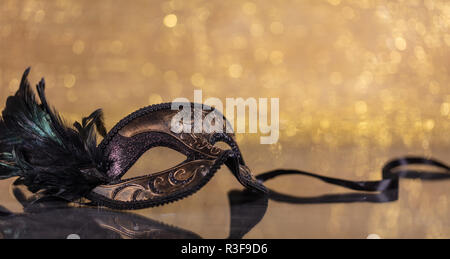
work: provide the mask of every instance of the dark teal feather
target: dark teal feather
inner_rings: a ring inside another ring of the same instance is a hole
[[[18,90],[14,96],[8,97],[5,108],[0,119],[0,180],[12,177],[19,176],[21,181],[33,191],[43,191],[70,199],[77,198],[81,196],[97,185],[108,180],[105,174],[96,169],[102,166],[101,156],[96,146],[97,142],[96,129],[104,136],[106,132],[103,123],[103,115],[101,110],[97,110],[87,117],[82,119],[82,123],[76,122],[74,128],[66,126],[63,119],[55,110],[49,107],[45,94],[45,82],[43,78],[36,87],[40,101],[38,103],[27,79],[30,69],[28,68],[24,73]]]

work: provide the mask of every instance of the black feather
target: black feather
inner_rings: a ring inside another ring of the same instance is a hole
[[[36,87],[40,101],[39,105],[27,79],[30,69],[28,68],[24,72],[19,89],[14,96],[8,97],[6,105],[0,118],[0,179],[18,176],[21,182],[27,186],[30,191],[36,192],[40,191],[68,199],[80,198],[97,185],[109,181],[105,173],[98,171],[102,162],[97,146],[96,129],[103,136],[107,133],[103,123],[103,115],[101,110],[97,110],[87,117],[82,119],[82,123],[74,122],[74,128],[66,126],[63,119],[55,110],[50,108],[45,96],[45,82],[43,78]]]

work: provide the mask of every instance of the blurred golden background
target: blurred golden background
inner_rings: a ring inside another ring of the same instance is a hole
[[[46,78],[48,100],[71,122],[101,106],[104,110],[108,129],[132,111],[150,104],[170,101],[178,97],[193,99],[193,89],[202,89],[204,97],[280,98],[280,141],[273,145],[259,145],[259,135],[239,134],[237,138],[248,163],[255,173],[279,167],[299,168],[331,176],[357,180],[379,180],[382,164],[391,158],[409,154],[430,156],[449,162],[450,126],[450,1],[416,0],[283,0],[240,1],[154,0],[117,1],[57,0],[1,0],[0,5],[0,108],[4,107],[6,98],[17,90],[22,71],[28,66],[32,66],[31,81],[36,84],[41,76]],[[384,237],[450,237],[448,182],[421,182],[417,180],[403,180],[401,184],[400,201],[388,204],[288,205],[271,201],[266,217],[248,236],[253,238],[302,237],[365,237],[372,232]],[[193,230],[205,237],[225,237],[229,219],[226,192],[231,188],[241,188],[225,168],[212,181],[196,195],[175,204],[137,212],[145,215]],[[311,195],[343,190],[301,177],[294,177],[269,183],[270,187],[301,195]],[[145,157],[133,168],[132,173],[140,174],[165,167],[172,162],[165,150],[158,150]],[[20,206],[13,201],[6,192],[11,181],[3,181],[0,185],[4,194],[0,199],[9,208],[20,211]]]

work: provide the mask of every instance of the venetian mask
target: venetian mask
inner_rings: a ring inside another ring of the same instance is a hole
[[[252,175],[244,160],[232,133],[212,131],[206,127],[200,132],[194,128],[195,123],[182,122],[183,131],[173,130],[173,118],[180,111],[171,109],[174,104],[167,103],[150,106],[139,110],[124,118],[107,134],[103,124],[102,111],[98,110],[71,127],[67,126],[56,112],[49,107],[44,92],[45,84],[43,79],[36,87],[41,103],[37,102],[27,80],[28,68],[23,75],[20,87],[16,94],[8,98],[0,124],[0,178],[19,176],[16,184],[27,185],[30,191],[48,195],[58,196],[71,201],[84,197],[96,204],[119,209],[137,209],[160,205],[178,200],[194,193],[206,184],[222,165],[226,165],[243,186],[258,193],[267,193],[267,189]],[[124,175],[143,154],[150,149],[162,146],[167,147],[185,155],[187,159],[176,166],[142,176],[123,180]],[[222,114],[212,108],[201,106],[199,118],[204,119],[207,114],[214,114],[218,121],[226,121]],[[96,145],[96,129],[104,138],[100,145]],[[227,143],[228,148],[224,149],[214,145],[219,142]],[[180,104],[179,106],[188,106],[194,109],[198,104]]]
[[[194,123],[189,125],[191,133],[175,133],[172,129],[172,122],[174,117],[180,111],[171,109],[175,104],[165,103],[144,108],[131,114],[118,123],[110,132],[99,146],[105,160],[110,162],[105,171],[111,182],[96,187],[88,194],[89,199],[96,201],[107,206],[125,208],[141,208],[159,205],[178,200],[194,193],[207,183],[222,165],[226,165],[243,186],[260,193],[267,193],[266,188],[259,182],[255,178],[245,163],[232,134],[220,132],[208,132],[194,133]],[[149,149],[161,146],[167,147],[185,155],[187,159],[174,167],[158,172],[130,179],[120,180],[134,163]],[[218,112],[208,107],[209,113],[201,112],[202,120],[207,114],[214,113],[218,116],[224,117]],[[223,149],[216,146],[219,141],[228,144],[229,149]],[[194,110],[194,104],[187,104]]]

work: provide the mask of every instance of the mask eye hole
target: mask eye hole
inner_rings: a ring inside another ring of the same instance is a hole
[[[174,150],[169,148],[160,146],[152,148],[143,154],[138,160],[127,172],[122,179],[126,179],[158,172],[171,168],[185,161],[187,158],[185,155]]]
[[[220,141],[216,143],[215,144],[214,146],[223,150],[228,150],[232,148],[226,143],[221,141]]]

